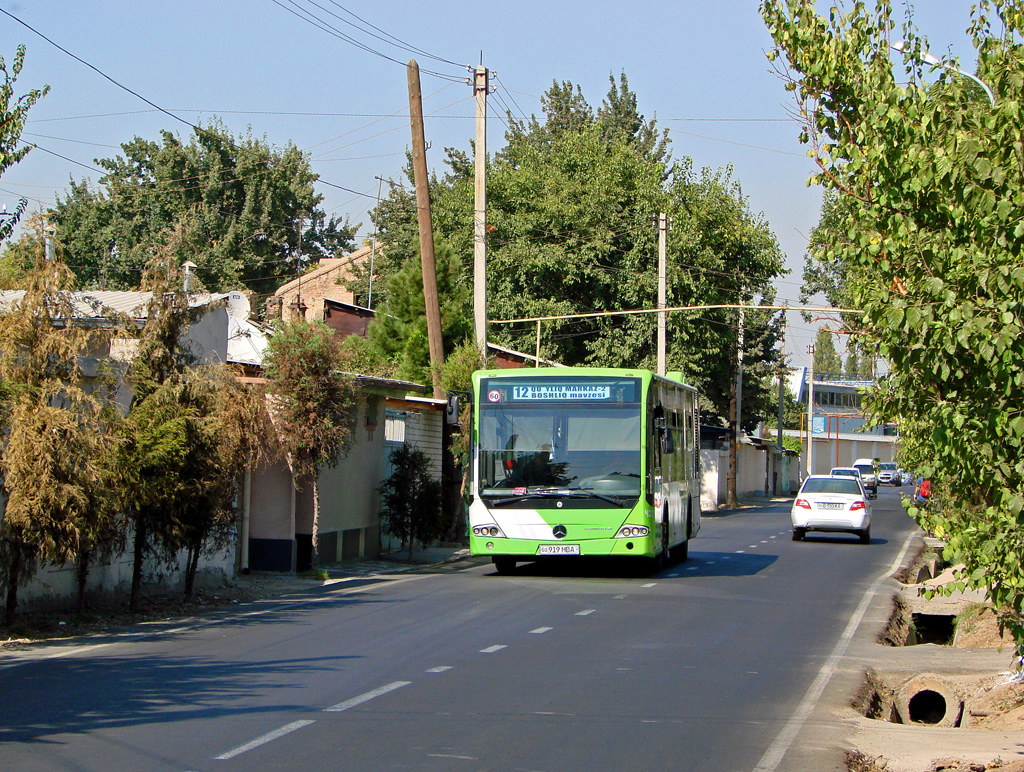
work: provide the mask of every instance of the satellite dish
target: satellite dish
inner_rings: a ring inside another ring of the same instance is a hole
[[[228,315],[240,320],[248,320],[251,309],[250,304],[246,296],[241,291],[232,291],[226,296]]]

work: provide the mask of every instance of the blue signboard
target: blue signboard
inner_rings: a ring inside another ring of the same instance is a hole
[[[811,430],[812,434],[826,434],[826,416],[822,415],[820,416],[816,415],[812,415],[812,419]]]

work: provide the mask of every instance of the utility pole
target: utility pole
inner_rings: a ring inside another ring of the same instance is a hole
[[[781,474],[780,470],[785,468],[783,461],[784,457],[783,432],[784,410],[784,379],[786,372],[785,349],[786,313],[783,311],[781,319],[782,326],[780,344],[781,354],[778,369],[778,380],[777,433],[776,443],[777,451],[774,476],[772,486],[772,495],[777,495],[783,490],[780,478]]]
[[[815,346],[813,343],[808,346],[808,352],[810,355],[810,362],[808,382],[807,430],[807,450],[808,454],[807,473],[809,475],[813,474],[814,461],[813,456],[813,415],[814,393],[814,364]]]
[[[663,212],[658,215],[658,296],[657,301],[659,310],[657,320],[657,373],[663,377],[666,373],[667,346],[666,317],[665,313],[667,290],[667,267],[666,263],[667,243],[667,214]]]
[[[785,342],[786,320],[785,312],[783,312],[783,325],[781,341],[782,358],[779,365],[778,411],[777,422],[777,445],[781,452],[783,446],[783,429],[784,407],[784,377],[786,369],[785,364]]]
[[[374,262],[377,236],[376,227],[372,236],[371,247],[371,255],[369,276],[368,285],[368,291],[367,308],[373,310],[372,299],[372,289],[374,269]],[[381,187],[383,181],[383,177],[377,177],[378,183],[377,205],[378,209],[380,205]]]
[[[444,360],[438,292],[437,288],[431,208],[426,165],[426,149],[423,126],[422,103],[418,63],[412,58],[407,68],[411,121],[413,166],[414,170],[422,272],[434,398],[440,399],[444,396],[440,380],[440,368]]]
[[[487,215],[486,192],[486,133],[487,99],[489,71],[481,65],[474,68],[473,85],[476,108],[476,118],[474,152],[475,177],[474,192],[475,199],[474,208],[474,321],[476,340],[481,366],[486,366],[487,358],[487,335],[486,220]]]
[[[735,396],[733,417],[734,427],[730,444],[730,472],[727,479],[727,505],[736,506],[738,502],[737,487],[739,442],[740,444],[742,409],[742,383],[745,311],[741,306],[739,310],[737,348],[737,369],[735,387]]]

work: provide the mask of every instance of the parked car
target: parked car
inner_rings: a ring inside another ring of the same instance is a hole
[[[867,494],[859,479],[845,475],[811,475],[803,482],[791,509],[792,539],[800,542],[808,531],[849,532],[856,534],[864,544],[870,543],[871,505]]]
[[[898,486],[902,485],[902,476],[895,462],[884,462],[879,464],[877,476],[877,480],[879,484],[889,484],[894,486]]]
[[[872,497],[877,497],[877,479],[874,460],[870,459],[856,459],[853,466],[860,471],[863,485],[866,490],[870,493]]]

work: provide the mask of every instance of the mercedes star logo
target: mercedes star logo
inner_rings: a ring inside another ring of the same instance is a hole
[[[560,539],[564,538],[567,534],[567,528],[563,525],[556,525],[553,529],[553,533],[554,537]]]

